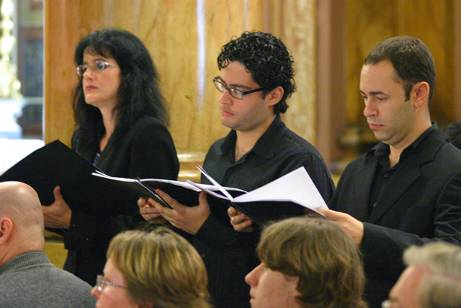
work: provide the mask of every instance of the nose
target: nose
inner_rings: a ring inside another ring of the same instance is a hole
[[[245,276],[245,281],[249,286],[254,287],[257,285],[259,278],[262,266],[262,264],[260,264],[257,266],[250,272]]]
[[[222,92],[219,98],[219,102],[222,104],[231,104],[233,99],[229,92],[230,91],[224,90],[226,91]]]
[[[369,117],[373,117],[377,115],[377,110],[375,104],[372,99],[368,99],[364,104],[363,115],[368,118]]]
[[[83,76],[84,79],[93,79],[95,73],[90,67],[86,67],[88,68],[84,71]]]
[[[101,294],[101,292],[97,286],[96,286],[92,288],[91,291],[90,290],[92,296],[97,300],[98,300]]]

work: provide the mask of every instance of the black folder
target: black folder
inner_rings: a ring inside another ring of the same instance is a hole
[[[139,196],[149,195],[140,185],[122,185],[101,179],[92,175],[97,169],[91,164],[58,140],[56,140],[38,149],[27,156],[9,169],[0,176],[0,182],[9,181],[18,181],[26,183],[36,190],[43,205],[49,205],[54,201],[53,188],[59,184],[63,197],[73,211],[78,211],[97,216],[118,215],[132,215],[137,209],[136,203]]]

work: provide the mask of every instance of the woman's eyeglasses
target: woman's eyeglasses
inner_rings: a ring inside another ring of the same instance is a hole
[[[76,72],[79,77],[83,77],[84,73],[86,72],[88,68],[92,70],[94,72],[101,72],[105,70],[110,67],[115,67],[116,65],[108,63],[107,61],[97,60],[92,63],[87,63],[79,65],[76,68]]]
[[[95,287],[97,290],[97,291],[101,292],[105,289],[104,288],[108,286],[118,288],[126,288],[126,287],[121,285],[115,284],[108,280],[102,275],[97,275],[97,277]]]

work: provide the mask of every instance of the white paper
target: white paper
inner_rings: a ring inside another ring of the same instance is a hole
[[[147,178],[145,179],[140,179],[141,182],[151,182],[166,183],[181,187],[198,192],[202,190],[197,187],[187,182],[178,181],[162,179],[157,179]],[[136,182],[139,180],[135,179],[119,177],[115,177],[107,175],[99,171],[97,171],[92,173],[92,175],[103,178],[124,182]]]
[[[303,166],[293,171],[267,184],[247,193],[234,198],[234,202],[272,201],[290,201],[312,210],[316,211],[321,208],[328,208],[326,204],[312,180]]]

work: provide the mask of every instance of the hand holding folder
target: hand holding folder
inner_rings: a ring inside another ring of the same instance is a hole
[[[53,200],[53,188],[60,185],[63,197],[73,211],[79,211],[98,216],[117,215],[130,215],[137,214],[136,202],[139,197],[152,197],[165,206],[169,206],[159,195],[155,193],[155,189],[160,189],[181,203],[190,206],[198,205],[198,192],[203,191],[207,192],[211,211],[219,212],[218,216],[227,217],[227,207],[232,206],[243,212],[258,224],[262,224],[269,220],[279,219],[285,217],[303,214],[308,210],[316,212],[320,208],[327,207],[325,203],[305,169],[301,167],[261,187],[249,192],[237,188],[223,187],[213,179],[201,168],[202,173],[209,178],[213,185],[201,184],[188,181],[184,182],[160,179],[135,179],[112,177],[104,174],[62,143],[57,140],[33,152],[12,167],[0,176],[0,181],[19,181],[27,183],[37,191],[42,204],[51,204]]]
[[[36,190],[43,205],[49,205],[54,201],[53,190],[56,186],[60,186],[63,198],[73,211],[78,211],[97,216],[118,215],[130,215],[137,214],[136,201],[140,195],[145,194],[145,190],[138,185],[134,187],[123,187],[96,177],[92,176],[93,172],[98,171],[95,167],[61,142],[57,140],[38,149],[27,156],[13,166],[0,176],[0,182],[7,181],[18,181],[26,183]]]
[[[145,186],[147,195],[154,198],[155,189],[160,189],[182,204],[189,206],[194,206],[198,204],[198,192],[203,191],[207,192],[211,211],[227,217],[226,211],[229,206],[233,206],[247,215],[258,224],[263,224],[268,221],[291,216],[301,215],[307,212],[317,212],[321,208],[328,208],[304,167],[301,167],[265,185],[250,192],[235,188],[223,187],[218,183],[200,167],[200,171],[211,181],[212,185],[196,183],[189,181],[184,182],[158,179],[134,179],[111,177],[99,172],[92,173],[97,177],[127,185],[140,185]]]

